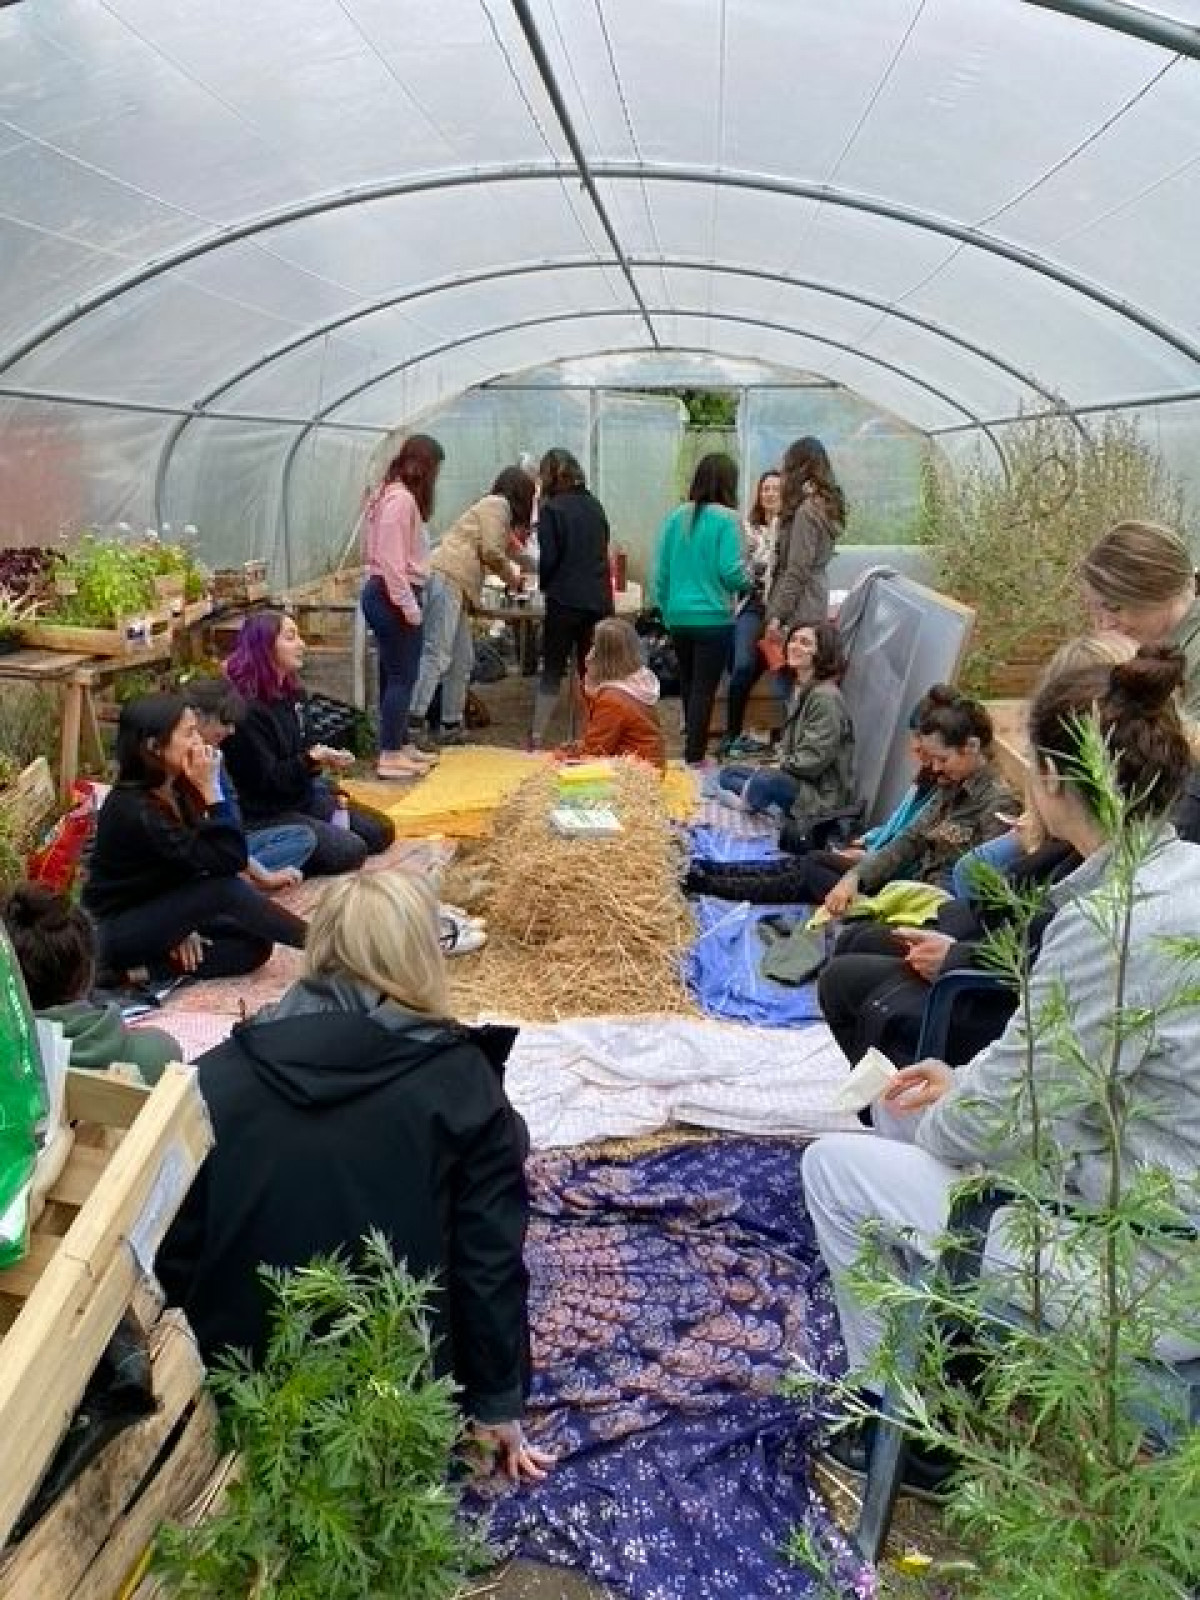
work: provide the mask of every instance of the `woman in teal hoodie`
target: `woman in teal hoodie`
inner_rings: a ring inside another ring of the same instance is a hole
[[[168,1062],[183,1060],[181,1047],[173,1037],[159,1029],[127,1029],[116,1003],[98,1004],[88,998],[95,973],[95,936],[89,915],[67,897],[33,881],[16,884],[0,904],[0,919],[4,922],[20,966],[32,1007],[39,1018],[60,1023],[71,1046],[71,1067],[103,1070],[116,1062],[135,1067],[146,1083],[156,1083]]]
[[[731,652],[736,597],[749,586],[737,513],[738,468],[728,455],[716,453],[703,457],[696,467],[687,501],[669,515],[660,530],[654,567],[654,596],[673,641],[678,660],[685,733],[684,761],[692,765],[704,761],[715,696]]]

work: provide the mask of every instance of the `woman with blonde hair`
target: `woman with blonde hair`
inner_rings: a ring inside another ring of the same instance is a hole
[[[333,1250],[353,1252],[368,1229],[382,1229],[412,1274],[438,1278],[432,1314],[438,1371],[452,1373],[475,1432],[512,1477],[542,1477],[550,1459],[526,1444],[520,1424],[528,1381],[527,1278],[522,1257],[528,1207],[523,1168],[527,1142],[524,1126],[504,1095],[501,1073],[515,1030],[467,1028],[451,1019],[436,900],[427,882],[403,873],[378,873],[335,880],[325,891],[311,919],[303,976],[285,995],[199,1060],[199,1078],[217,1140],[159,1254],[158,1271],[167,1293],[188,1315],[205,1356],[232,1346],[262,1357],[267,1329],[258,1267],[294,1268]]]
[[[1097,627],[1117,630],[1133,639],[1137,645],[1166,647],[1180,650],[1186,662],[1181,704],[1187,717],[1200,719],[1200,605],[1194,559],[1186,541],[1178,532],[1150,522],[1124,521],[1113,527],[1092,546],[1082,563],[1081,574],[1085,597]]]
[[[666,765],[665,742],[656,709],[660,693],[659,679],[644,663],[640,640],[631,623],[614,616],[600,621],[596,626],[592,646],[585,660],[584,695],[587,715],[582,738],[556,753],[562,756],[602,757],[629,756],[646,762],[663,772]]]

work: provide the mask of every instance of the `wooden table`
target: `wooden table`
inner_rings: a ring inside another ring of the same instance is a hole
[[[170,658],[169,646],[126,657],[98,657],[93,655],[28,648],[0,655],[0,681],[13,681],[38,686],[52,686],[62,689],[63,704],[59,746],[59,790],[61,798],[68,801],[79,770],[81,741],[87,740],[90,759],[102,769],[106,757],[96,715],[93,691],[102,678],[123,671],[161,663]]]

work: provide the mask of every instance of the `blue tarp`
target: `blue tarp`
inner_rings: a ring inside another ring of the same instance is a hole
[[[788,1026],[821,1018],[814,981],[794,988],[765,978],[758,967],[764,948],[757,926],[764,918],[790,915],[807,918],[813,909],[809,906],[759,906],[700,896],[692,900],[701,932],[683,961],[686,980],[702,1007],[712,1015],[767,1026]]]
[[[724,864],[753,861],[778,859],[781,855],[773,835],[750,836],[707,825],[697,824],[684,829],[692,861],[703,860]]]

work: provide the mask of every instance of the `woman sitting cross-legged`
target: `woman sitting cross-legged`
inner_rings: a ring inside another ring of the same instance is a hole
[[[854,803],[854,729],[838,685],[844,666],[837,629],[829,623],[795,626],[786,638],[784,674],[791,677],[793,686],[774,763],[755,767],[736,765],[722,767],[718,778],[719,798],[752,812],[773,810],[800,820],[849,807]]]
[[[616,617],[602,619],[595,627],[592,646],[585,659],[584,694],[586,713],[583,738],[555,752],[561,757],[634,757],[665,771],[665,742],[656,709],[660,692],[658,677],[644,664],[640,640],[631,623]]]
[[[298,948],[304,945],[306,925],[239,876],[247,869],[247,838],[220,786],[221,753],[199,737],[195,714],[179,694],[158,694],[127,703],[121,711],[116,743],[117,781],[98,812],[95,837],[82,899],[97,924],[98,968],[106,979],[143,966],[160,975],[174,970],[203,978],[232,976],[256,969],[268,960],[275,942]]]
[[[348,807],[348,827],[338,827],[331,821],[338,806],[338,795],[323,773],[342,770],[353,762],[353,756],[309,738],[306,722],[306,699],[298,677],[307,649],[293,618],[276,611],[262,611],[245,619],[225,673],[246,702],[245,712],[224,745],[224,753],[248,829],[261,830],[299,824],[313,829],[317,846],[305,865],[307,875],[335,874],[359,868],[369,854],[379,854],[393,843],[395,828],[386,816],[355,804]]]
[[[1121,1188],[1161,1170],[1193,1191],[1200,1160],[1200,1081],[1195,1070],[1198,1029],[1195,1006],[1177,1003],[1181,975],[1166,948],[1169,939],[1200,934],[1200,850],[1177,839],[1167,821],[1191,760],[1173,697],[1184,677],[1178,652],[1146,651],[1124,665],[1089,667],[1050,682],[1037,695],[1030,712],[1031,797],[1047,833],[1073,847],[1082,863],[1051,892],[1057,907],[1032,968],[1028,1003],[997,1040],[956,1071],[933,1059],[902,1069],[873,1108],[875,1135],[822,1135],[804,1153],[803,1172],[806,1200],[821,1251],[832,1275],[851,1372],[869,1371],[882,1335],[878,1320],[861,1302],[850,1279],[868,1231],[882,1230],[884,1242],[905,1254],[931,1257],[946,1226],[952,1191],[970,1175],[1025,1173],[1035,1150],[1056,1151],[1063,1170],[1045,1172],[1046,1195],[1106,1205],[1117,1158]],[[1121,1028],[1114,1029],[1116,951],[1111,921],[1123,850],[1109,836],[1112,808],[1086,752],[1092,718],[1107,744],[1126,817],[1151,826],[1148,849],[1136,866],[1127,934],[1120,935],[1125,973]],[[1110,1062],[1116,1041],[1121,1106],[1116,1151],[1108,1149],[1105,1110],[1087,1103],[1081,1063]],[[992,1227],[984,1267],[996,1270],[1014,1249],[1001,1213]],[[1033,1039],[1039,1110],[1025,1088],[1029,1045],[1023,1018],[1025,1013],[1042,1022]],[[1160,1349],[1163,1356],[1195,1356],[1200,1345],[1176,1339]],[[862,1450],[849,1438],[833,1452],[853,1462]]]
[[[436,901],[426,882],[395,871],[347,878],[327,886],[312,918],[304,977],[286,995],[198,1062],[200,1083],[217,1139],[158,1255],[158,1274],[170,1298],[184,1309],[205,1355],[236,1346],[261,1359],[267,1331],[259,1265],[293,1268],[336,1250],[353,1251],[367,1230],[381,1229],[413,1276],[437,1276],[433,1318],[437,1370],[455,1377],[464,1410],[512,1476],[542,1477],[550,1459],[528,1446],[520,1425],[528,1379],[527,1276],[522,1257],[528,1207],[523,1167],[528,1138],[502,1087],[501,1070],[512,1030],[474,1030],[451,1020]]]
[[[690,892],[763,904],[822,903],[833,917],[843,917],[861,893],[873,893],[895,879],[915,880],[946,890],[953,866],[961,854],[1007,828],[1001,817],[1018,809],[1013,793],[991,764],[993,733],[990,717],[980,704],[947,685],[935,685],[922,699],[917,728],[925,764],[938,781],[934,796],[898,834],[860,857],[848,857],[837,851],[818,851],[777,862],[737,866],[695,863],[684,886]]]

